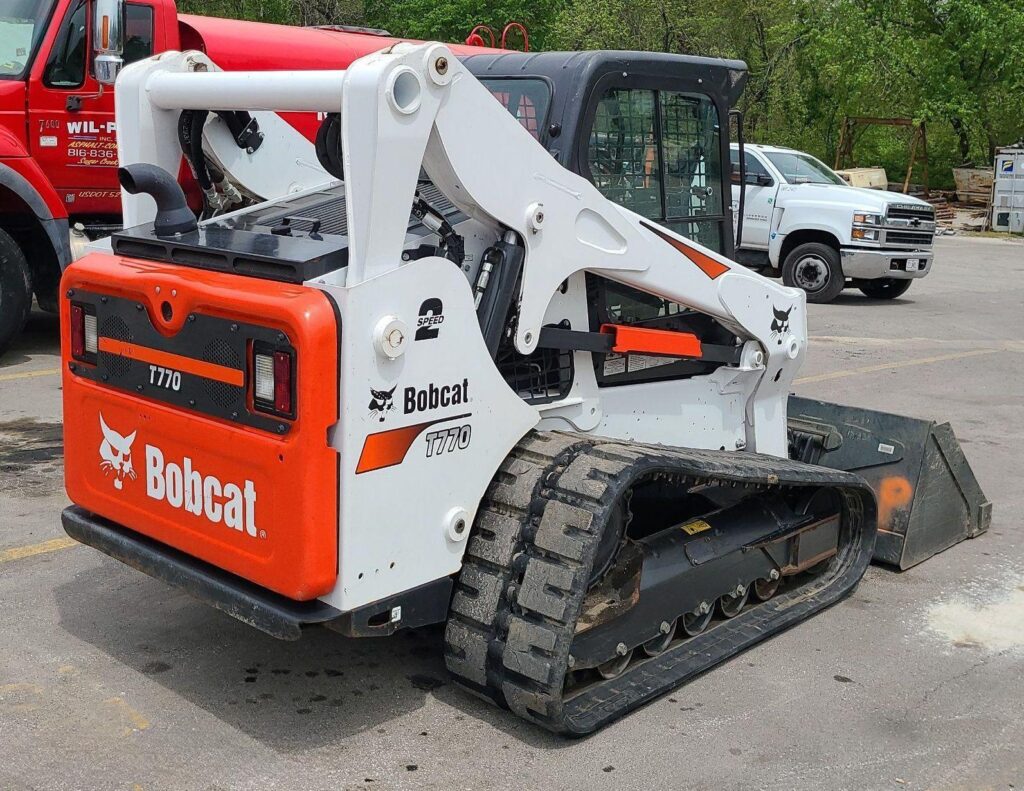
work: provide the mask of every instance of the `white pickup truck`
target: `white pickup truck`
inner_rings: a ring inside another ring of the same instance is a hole
[[[932,264],[935,211],[929,203],[900,193],[854,188],[816,158],[795,150],[764,145],[746,144],[742,225],[738,224],[737,261],[771,276],[781,276],[785,284],[804,289],[810,302],[830,302],[846,287],[856,287],[871,298],[892,299],[905,293],[913,279],[927,276]],[[739,149],[734,145],[731,152],[733,174],[732,205],[734,217],[739,218],[740,188]]]

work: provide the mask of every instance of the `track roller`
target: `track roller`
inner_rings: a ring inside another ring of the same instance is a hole
[[[726,618],[732,618],[739,615],[747,601],[751,587],[740,585],[732,592],[722,595],[719,599],[719,609],[722,615]]]

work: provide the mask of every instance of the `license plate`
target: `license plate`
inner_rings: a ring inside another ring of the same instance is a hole
[[[911,272],[915,272],[919,270],[920,266],[920,259],[913,258],[907,259],[906,266],[906,271]]]

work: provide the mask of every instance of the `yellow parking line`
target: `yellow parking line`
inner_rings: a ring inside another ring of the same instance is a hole
[[[1002,350],[994,349],[981,349],[923,358],[919,358],[903,361],[878,364],[874,365],[848,369],[796,379],[793,384],[803,384],[819,382],[894,369],[960,359],[997,353]]]
[[[0,382],[32,378],[60,374],[60,369],[54,368],[52,369],[47,369],[8,374],[0,374]]]
[[[10,548],[5,550],[0,550],[0,563],[17,560],[64,549],[80,544],[70,537],[63,537],[36,544]]]

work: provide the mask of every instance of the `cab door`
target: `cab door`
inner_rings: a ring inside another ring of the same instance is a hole
[[[56,32],[49,42],[49,49],[40,53],[33,68],[28,87],[29,143],[31,152],[64,200],[69,215],[106,215],[120,212],[113,87],[100,85],[93,76],[91,66],[91,3],[87,0],[71,0],[62,18],[55,18]],[[126,6],[124,63],[150,56],[154,51],[155,15],[153,6],[145,3],[131,3]]]
[[[741,245],[744,249],[768,250],[772,215],[779,186],[777,181],[757,155],[749,147],[745,152],[746,188],[744,199],[743,231]],[[730,153],[732,168],[732,205],[734,217],[738,217],[740,187],[739,180],[738,151],[734,148]]]

